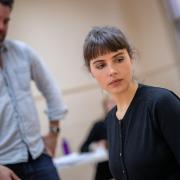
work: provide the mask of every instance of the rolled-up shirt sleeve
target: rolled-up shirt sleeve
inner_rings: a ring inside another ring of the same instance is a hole
[[[27,53],[29,57],[29,60],[31,64],[31,77],[32,79],[35,83],[37,87],[44,97],[46,101],[47,106],[47,110],[44,111],[47,112],[47,113],[49,120],[58,120],[63,119],[68,110],[68,109],[63,100],[61,91],[55,79],[52,75],[51,73],[44,62],[43,61],[37,54],[34,50],[28,47],[27,48]]]

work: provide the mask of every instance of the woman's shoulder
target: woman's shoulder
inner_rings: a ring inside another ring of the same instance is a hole
[[[147,100],[154,101],[160,101],[164,100],[163,101],[171,99],[177,99],[178,101],[180,100],[178,96],[179,95],[177,95],[172,91],[166,88],[154,86],[152,86],[140,84],[140,91],[141,91],[140,95],[141,97],[145,97]]]

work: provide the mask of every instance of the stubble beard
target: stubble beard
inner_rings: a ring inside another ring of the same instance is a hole
[[[5,39],[6,35],[2,34],[4,35],[0,35],[0,46],[1,48]]]

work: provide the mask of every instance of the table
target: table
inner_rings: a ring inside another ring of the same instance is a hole
[[[89,163],[95,163],[104,161],[108,159],[108,155],[107,150],[101,147],[96,150],[96,151],[84,153],[73,152],[73,153],[60,157],[54,158],[54,163],[57,169],[60,169],[69,167],[76,166]]]

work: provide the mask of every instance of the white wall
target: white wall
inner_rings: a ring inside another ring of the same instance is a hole
[[[130,38],[135,46],[140,52],[139,66],[137,72],[139,79],[152,84],[156,84],[173,89],[176,93],[180,95],[180,80],[178,72],[179,62],[173,48],[173,42],[171,38],[171,34],[169,24],[164,17],[164,13],[160,5],[157,0],[138,0],[134,1],[128,0],[46,0],[34,0],[28,1],[20,0],[16,0],[15,7],[13,11],[9,34],[9,38],[23,40],[36,49],[46,62],[56,78],[63,92],[63,96],[65,101],[69,107],[69,113],[62,125],[62,130],[61,137],[65,137],[69,140],[72,151],[77,151],[92,124],[97,118],[102,116],[101,100],[104,94],[96,85],[96,83],[83,66],[82,53],[82,46],[85,36],[92,26],[111,25],[117,26],[123,29]],[[84,179],[88,180],[92,179],[93,165],[66,169],[61,171],[62,178],[67,180],[76,179]],[[34,87],[33,89],[41,120],[43,134],[47,132],[47,119],[43,113],[45,105],[42,98]],[[58,154],[62,155],[59,143],[58,148]]]
[[[9,36],[13,38],[17,38],[26,42],[34,47],[44,58],[60,82],[64,90],[66,89],[72,88],[86,84],[89,84],[89,80],[92,79],[86,73],[82,73],[83,69],[82,52],[82,45],[85,36],[92,26],[99,25],[104,25],[108,24],[113,25],[120,25],[121,21],[119,18],[119,1],[115,0],[111,1],[107,0],[101,0],[97,1],[93,0],[89,1],[79,0],[77,1],[54,0],[34,0],[29,1],[17,0],[16,2],[10,29]]]
[[[138,70],[137,74],[139,79],[143,82],[172,89],[178,94],[180,94],[180,67],[179,52],[175,51],[177,50],[175,46],[173,27],[170,26],[171,24],[163,6],[163,0],[139,0],[133,1],[129,0],[125,0],[126,4],[126,9],[125,13],[127,18],[128,26],[131,38],[139,54],[138,61]]]

